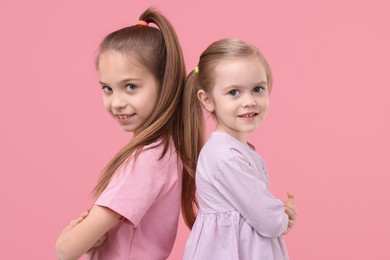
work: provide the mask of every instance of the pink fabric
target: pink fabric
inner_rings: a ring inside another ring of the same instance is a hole
[[[123,220],[118,222],[118,224],[107,233],[107,239],[103,245],[89,252],[89,259],[109,260],[130,259],[167,259],[172,249],[176,235],[180,208],[181,182],[182,167],[172,141],[165,156],[159,160],[164,146],[159,142],[145,146],[135,162],[131,158],[114,177],[107,188],[96,201],[96,205],[107,207],[117,212],[123,216]]]
[[[283,203],[272,195],[268,189],[268,173],[264,161],[254,150],[243,144],[228,134],[214,131],[201,152],[197,166],[196,181],[200,211],[187,242],[184,256],[185,260],[221,259],[228,260],[270,260],[274,259],[281,260],[286,260],[288,257],[282,233],[287,230],[288,217],[284,211]]]

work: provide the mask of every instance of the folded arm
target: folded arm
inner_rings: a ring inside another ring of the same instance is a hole
[[[87,215],[84,214],[79,218],[71,222],[62,232],[56,242],[56,253],[59,260],[64,260],[77,259],[80,257],[96,244],[97,241],[105,235],[105,233],[117,223],[121,215],[108,208],[94,205]]]
[[[282,201],[274,197],[268,189],[265,183],[258,178],[254,169],[249,164],[244,156],[240,154],[236,154],[232,160],[227,160],[220,164],[219,171],[217,175],[217,188],[225,197],[257,232],[263,236],[268,237],[278,237],[288,230],[288,216],[285,212],[284,205]]]

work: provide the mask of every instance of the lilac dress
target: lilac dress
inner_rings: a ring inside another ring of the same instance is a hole
[[[200,211],[187,242],[184,255],[184,260],[239,260],[255,260],[289,259],[283,238],[282,233],[287,230],[288,217],[284,210],[283,203],[272,195],[268,188],[268,173],[264,161],[255,151],[228,134],[221,132],[213,132],[210,138],[202,149],[197,166],[196,181]]]

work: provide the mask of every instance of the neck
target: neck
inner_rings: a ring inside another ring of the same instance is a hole
[[[226,129],[222,127],[218,126],[217,126],[214,131],[218,132],[222,132],[226,133],[230,135],[237,140],[245,145],[248,145],[247,140],[247,134],[245,133],[239,133],[229,130],[231,129]]]

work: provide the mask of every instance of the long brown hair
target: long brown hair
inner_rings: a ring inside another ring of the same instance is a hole
[[[148,23],[153,23],[157,28],[151,26],[137,25],[126,27],[113,32],[106,36],[100,45],[96,61],[97,68],[99,69],[99,56],[105,52],[114,50],[125,54],[129,53],[136,54],[139,60],[155,77],[159,83],[159,96],[153,112],[143,125],[137,130],[133,137],[111,160],[104,169],[103,173],[93,191],[94,198],[99,196],[103,192],[118,169],[122,165],[132,156],[136,157],[144,146],[152,143],[162,137],[164,148],[161,158],[166,153],[171,137],[183,164],[182,192],[181,199],[182,211],[186,224],[191,228],[195,219],[194,203],[196,204],[195,196],[194,165],[192,159],[192,149],[194,149],[194,143],[200,143],[198,134],[193,124],[184,124],[182,111],[184,84],[186,74],[184,61],[181,47],[174,29],[165,16],[153,9],[149,8],[140,15],[139,20]]]

